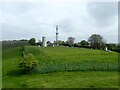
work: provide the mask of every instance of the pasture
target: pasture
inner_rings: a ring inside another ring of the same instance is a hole
[[[19,63],[22,58],[22,54],[21,47],[11,48],[7,49],[3,49],[3,51],[2,58],[3,56],[2,63],[3,70],[2,77],[3,81],[2,86],[4,88],[51,88],[77,88],[94,88],[92,87],[99,88],[117,88],[118,86],[118,53],[114,52],[107,52],[100,50],[93,50],[87,49],[60,47],[45,47],[47,48],[31,46],[27,47],[26,45],[24,54],[32,53],[34,56],[39,62],[40,63],[36,72],[34,72],[31,74],[22,74],[18,68]]]

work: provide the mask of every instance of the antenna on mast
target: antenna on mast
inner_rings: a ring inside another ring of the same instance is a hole
[[[56,45],[58,45],[58,33],[59,35],[58,30],[58,25],[56,25]]]

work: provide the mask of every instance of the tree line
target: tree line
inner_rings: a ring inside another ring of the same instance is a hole
[[[97,49],[105,50],[106,48],[106,46],[109,51],[113,51],[120,52],[120,44],[110,43],[106,43],[106,40],[103,38],[104,37],[98,34],[93,34],[87,39],[89,40],[82,40],[79,42],[75,43],[75,38],[73,37],[68,37],[67,41],[58,40],[58,42],[54,41],[52,44],[50,41],[47,41],[47,46],[51,46],[56,45],[57,42],[59,46],[63,46],[74,47],[84,48]],[[31,38],[30,41],[31,45],[41,45],[42,47],[42,42],[40,41],[39,40],[36,44],[35,41],[36,41],[35,38]]]
[[[6,41],[2,41],[2,49],[11,48],[13,48],[17,46],[26,46],[30,45],[29,40],[25,40],[24,39],[20,40],[12,40]]]
[[[80,48],[85,48],[96,49],[100,49],[105,50],[106,46],[108,49],[109,50],[119,52],[120,52],[120,44],[117,44],[117,45],[113,43],[109,44],[111,43],[106,43],[105,39],[103,38],[104,37],[98,34],[93,34],[87,39],[89,40],[82,40],[79,42],[75,43],[75,38],[73,37],[68,37],[67,41],[58,40],[58,42],[54,41],[52,44],[50,41],[47,41],[47,46],[52,46],[56,45],[56,43],[60,46],[77,47]],[[30,40],[23,40],[25,39],[20,40],[6,41],[2,41],[2,48],[7,48],[19,46],[23,46],[27,45],[38,46],[38,45],[42,46],[42,42],[39,40],[37,43],[35,38],[31,38]]]

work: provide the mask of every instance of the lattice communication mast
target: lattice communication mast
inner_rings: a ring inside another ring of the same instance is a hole
[[[58,26],[56,26],[56,45],[58,45],[58,33],[59,35],[58,30]]]

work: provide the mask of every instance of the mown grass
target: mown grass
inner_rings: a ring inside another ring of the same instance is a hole
[[[20,62],[21,58],[21,47],[17,47],[15,48],[14,48],[3,50],[3,67],[3,74],[2,72],[3,80],[3,88],[62,88],[60,87],[65,88],[94,88],[92,87],[99,88],[117,88],[118,86],[118,73],[116,69],[117,68],[116,66],[118,63],[118,53],[114,52],[107,52],[99,50],[80,49],[76,48],[56,47],[49,47],[45,48],[41,47],[25,47],[25,54],[30,53],[32,53],[37,60],[39,60],[40,64],[38,68],[38,72],[30,74],[26,74],[26,75],[23,74],[19,71],[18,66]],[[93,63],[94,61],[95,71],[93,68]],[[103,70],[103,65],[104,67],[105,69]],[[108,67],[109,64],[109,69]],[[87,67],[90,66],[92,67]],[[92,69],[87,69],[90,68]]]

